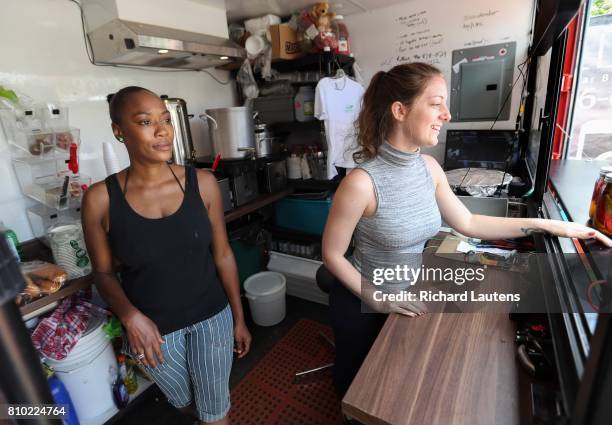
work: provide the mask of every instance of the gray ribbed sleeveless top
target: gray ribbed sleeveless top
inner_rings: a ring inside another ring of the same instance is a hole
[[[377,200],[377,208],[373,216],[360,218],[354,233],[354,244],[355,248],[352,259],[353,265],[361,272],[362,276],[370,278],[375,268],[395,268],[406,264],[412,267],[420,267],[421,257],[425,242],[436,235],[441,225],[441,218],[435,197],[435,186],[424,159],[419,152],[406,152],[398,150],[385,141],[380,147],[376,157],[358,166],[370,175]],[[385,283],[400,283],[391,281]]]

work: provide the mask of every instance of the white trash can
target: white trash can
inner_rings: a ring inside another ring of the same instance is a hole
[[[286,286],[286,281],[285,276],[277,272],[266,271],[257,273],[246,279],[244,283],[245,295],[249,301],[252,318],[257,325],[264,326],[272,326],[278,324],[285,318],[286,310],[285,300]]]
[[[117,375],[118,369],[114,352],[111,343],[102,328],[105,321],[105,317],[93,314],[90,318],[86,330],[65,359],[59,361],[45,357],[45,362],[54,369],[57,377],[65,386],[74,405],[79,421],[81,425],[92,425],[102,423],[111,416],[118,411],[114,403],[112,391],[112,382]],[[99,418],[106,418],[100,422]]]

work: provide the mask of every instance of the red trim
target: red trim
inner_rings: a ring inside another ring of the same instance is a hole
[[[565,58],[563,68],[563,74],[560,94],[557,111],[557,119],[555,124],[552,155],[552,159],[556,160],[561,158],[566,137],[565,132],[570,131],[566,127],[568,121],[571,98],[572,81],[574,76],[574,66],[576,61],[577,49],[578,45],[577,41],[578,27],[582,14],[582,8],[579,13],[569,22],[567,29],[568,33]]]

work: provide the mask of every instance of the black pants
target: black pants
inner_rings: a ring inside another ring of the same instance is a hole
[[[332,326],[336,345],[336,355],[333,373],[334,386],[340,399],[344,396],[380,331],[388,315],[377,313],[361,313],[361,300],[351,293],[339,280],[336,279],[331,287],[329,300]]]

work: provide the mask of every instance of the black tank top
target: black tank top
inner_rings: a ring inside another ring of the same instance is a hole
[[[126,200],[115,173],[105,179],[110,201],[110,221],[109,240],[113,255],[120,263],[119,275],[124,290],[129,300],[156,324],[162,335],[172,332],[211,317],[222,310],[229,302],[218,278],[211,251],[212,228],[199,191],[195,169],[187,166],[183,202],[177,211],[169,216],[158,219],[145,218],[134,211]]]

